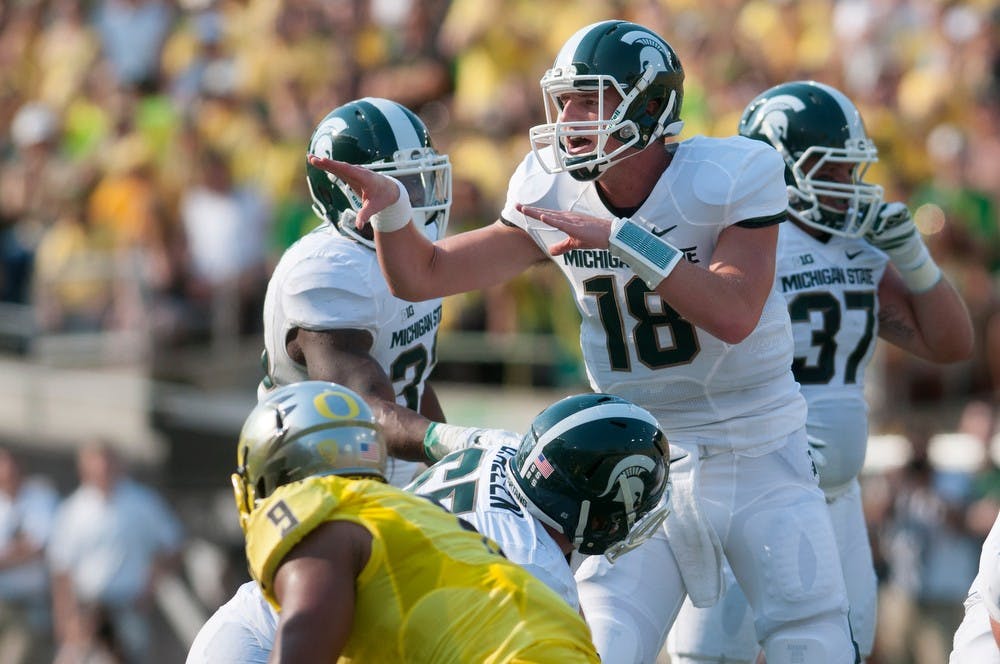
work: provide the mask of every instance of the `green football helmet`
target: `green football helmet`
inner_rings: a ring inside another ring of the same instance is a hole
[[[310,141],[309,153],[363,166],[398,179],[408,190],[413,211],[413,221],[432,242],[445,236],[451,201],[451,169],[448,156],[436,153],[427,128],[417,115],[397,102],[379,98],[367,97],[346,104],[331,111],[317,126]],[[363,201],[345,182],[307,162],[307,181],[313,201],[313,210],[322,219],[331,223],[343,234],[373,249],[375,245],[369,227],[360,232],[355,226],[355,219]]]
[[[684,74],[680,61],[669,44],[649,29],[627,21],[609,20],[584,27],[571,37],[560,50],[552,67],[543,75],[541,82],[546,112],[546,123],[532,128],[529,135],[533,151],[543,167],[550,173],[567,171],[577,180],[595,180],[612,164],[634,152],[625,153],[631,148],[643,149],[657,139],[678,134],[684,125],[680,117]],[[606,120],[560,122],[561,95],[574,92],[601,91],[613,87],[621,97],[620,104],[608,113],[601,96],[597,116]],[[573,154],[570,143],[581,137],[593,142],[592,150]],[[608,139],[613,138],[621,144],[609,149]]]
[[[586,555],[605,554],[611,561],[650,538],[669,513],[668,470],[668,444],[655,418],[646,410],[620,397],[598,393],[570,396],[545,409],[535,418],[509,463],[508,484],[513,496],[530,513],[544,523],[567,536],[576,550]]]
[[[237,470],[231,477],[242,526],[260,500],[264,499],[280,486],[314,476],[339,475],[385,481],[386,453],[379,426],[370,408],[358,394],[340,385],[324,381],[306,381],[288,385],[271,392],[251,411],[242,428],[237,449]]]
[[[739,133],[743,136],[767,142],[778,150],[786,164],[785,177],[789,195],[788,214],[805,225],[837,236],[858,237],[864,235],[875,221],[884,193],[881,186],[864,182],[864,177],[870,165],[878,160],[877,148],[867,134],[859,111],[845,95],[833,87],[814,81],[794,81],[775,86],[757,96],[745,109],[739,123]],[[849,182],[826,179],[819,171],[832,163],[849,164],[852,168]]]

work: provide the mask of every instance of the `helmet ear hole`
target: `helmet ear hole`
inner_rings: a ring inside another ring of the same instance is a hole
[[[257,499],[266,498],[269,494],[266,483],[265,479],[262,475],[257,481],[254,486],[254,492]],[[253,506],[250,506],[252,510]]]

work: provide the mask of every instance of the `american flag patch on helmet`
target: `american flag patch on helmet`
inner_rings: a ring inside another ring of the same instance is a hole
[[[551,464],[546,458],[543,453],[539,453],[535,460],[534,464],[544,478],[547,478],[555,471]]]
[[[380,450],[378,444],[363,442],[359,446],[359,457],[364,460],[371,461],[380,461]]]

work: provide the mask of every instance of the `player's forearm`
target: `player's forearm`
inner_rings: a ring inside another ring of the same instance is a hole
[[[670,276],[658,285],[657,292],[678,314],[697,327],[728,343],[735,344],[744,340],[757,326],[770,289],[771,279],[756,277],[752,280],[740,274],[726,270],[718,272],[704,269],[693,264],[682,262],[674,270]]]
[[[419,232],[413,222],[394,232],[375,232],[375,240],[380,267],[391,292],[397,297],[410,301],[421,301],[441,296],[435,283],[435,246]]]
[[[961,297],[947,279],[943,278],[928,291],[912,295],[912,304],[918,330],[926,350],[923,356],[930,361],[941,363],[949,363],[965,360],[972,356],[974,341],[974,332],[968,310]]]
[[[451,236],[432,244],[418,232],[412,223],[394,233],[376,233],[375,238],[380,265],[393,294],[403,299],[417,301],[478,290],[504,283],[547,257],[528,235],[521,230],[508,228],[497,222],[481,228]]]
[[[381,426],[388,454],[393,457],[409,461],[426,462],[428,459],[425,453],[424,440],[426,433],[431,421],[414,411],[394,403],[390,403],[383,400],[377,401],[368,400]]]
[[[731,226],[722,233],[707,266],[703,267],[696,253],[683,251],[642,224],[627,218],[616,218],[610,224],[608,241],[611,254],[622,260],[675,311],[697,327],[728,343],[735,344],[745,339],[756,327],[774,279],[774,254],[777,237],[777,228],[749,230]],[[592,235],[594,229],[603,225],[584,218],[589,224],[589,236],[582,246],[591,246],[604,232]],[[570,219],[560,229],[580,235],[586,234],[578,228],[579,220]]]

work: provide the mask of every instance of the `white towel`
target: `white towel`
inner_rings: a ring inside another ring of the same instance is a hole
[[[713,606],[718,600],[723,589],[722,568],[722,547],[718,536],[705,517],[699,505],[699,472],[700,462],[697,453],[690,452],[678,459],[671,459],[670,474],[673,490],[671,497],[672,510],[665,522],[665,528],[670,546],[678,562],[687,591],[695,607],[702,608]]]

